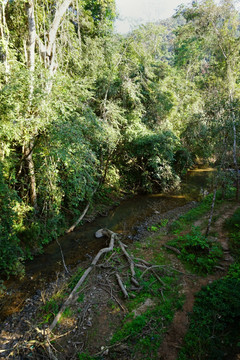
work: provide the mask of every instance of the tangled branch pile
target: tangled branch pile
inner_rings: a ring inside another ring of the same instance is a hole
[[[107,229],[101,229],[96,232],[95,236],[98,238],[105,236],[110,239],[108,246],[100,250],[91,262],[90,266],[84,271],[71,292],[63,303],[53,319],[50,325],[41,329],[37,326],[32,324],[31,330],[26,335],[22,341],[14,348],[9,357],[16,356],[16,353],[25,355],[31,353],[34,358],[52,359],[56,360],[60,354],[59,346],[57,344],[59,340],[70,334],[71,344],[78,344],[75,348],[75,354],[85,348],[84,340],[79,344],[79,335],[89,321],[89,312],[93,306],[110,300],[114,302],[125,315],[127,311],[123,300],[134,298],[143,290],[142,280],[153,276],[153,283],[157,284],[159,296],[164,300],[164,296],[165,284],[161,277],[174,273],[170,266],[162,265],[153,265],[142,259],[133,257],[127,250],[127,246],[121,240],[121,236]],[[62,326],[62,319],[67,309],[79,306],[79,295],[84,292],[86,299],[82,305],[81,314],[75,315],[71,329]],[[94,288],[99,293],[94,297],[92,293]],[[107,298],[103,296],[103,293],[107,294]],[[100,262],[103,257],[105,255],[104,260]],[[55,330],[57,324],[60,326]],[[91,294],[86,297],[86,293]],[[53,347],[53,340],[55,345]],[[113,345],[118,346],[119,344]]]

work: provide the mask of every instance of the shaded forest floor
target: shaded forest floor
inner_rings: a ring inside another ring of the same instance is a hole
[[[176,218],[175,214],[169,213],[163,215],[155,214],[146,227],[144,236],[141,240],[128,245],[127,250],[136,265],[136,274],[139,284],[132,284],[127,258],[121,253],[119,246],[115,247],[111,253],[105,255],[104,259],[98,264],[79,290],[77,300],[70,306],[66,308],[51,338],[46,342],[38,330],[46,328],[83,273],[85,264],[70,277],[63,277],[50,289],[41,295],[33,305],[34,299],[30,299],[29,307],[23,311],[22,316],[18,315],[7,320],[1,334],[1,341],[3,345],[2,356],[17,359],[78,359],[82,360],[99,359],[120,359],[124,360],[135,359],[150,359],[173,360],[177,359],[179,351],[183,344],[189,323],[188,315],[193,308],[195,294],[204,286],[224,276],[227,272],[228,267],[234,260],[230,253],[228,243],[228,235],[223,227],[225,220],[233,215],[239,204],[229,201],[222,204],[215,211],[211,232],[222,246],[223,254],[213,274],[207,275],[196,275],[178,259],[175,253],[168,250],[164,246],[176,236],[170,230],[171,224]],[[125,298],[116,281],[116,271],[120,275],[129,297]],[[193,225],[200,227],[204,231],[207,221],[208,213],[195,221]],[[193,206],[192,204],[179,209],[179,215]],[[151,264],[147,269],[143,264]],[[187,227],[183,232],[188,232]]]

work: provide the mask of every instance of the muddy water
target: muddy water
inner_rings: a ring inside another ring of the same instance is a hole
[[[72,233],[61,237],[58,240],[61,246],[67,266],[75,266],[92,257],[106,244],[104,239],[95,239],[94,234],[98,229],[105,227],[117,232],[124,233],[130,237],[136,232],[137,227],[155,212],[164,213],[184,205],[188,202],[194,200],[199,200],[203,191],[210,188],[214,174],[213,169],[199,169],[188,172],[182,184],[180,189],[171,194],[166,195],[162,194],[144,195],[139,195],[124,201],[116,208],[109,213],[107,217],[99,217],[91,223],[87,223]],[[0,309],[0,318],[3,319],[12,314],[20,310],[26,299],[45,287],[50,281],[54,281],[56,277],[56,273],[63,270],[61,253],[59,246],[56,242],[53,242],[45,248],[44,254],[36,257],[33,260],[26,263],[26,276],[20,280],[15,278],[8,282],[7,286],[8,290],[8,294],[5,298]]]

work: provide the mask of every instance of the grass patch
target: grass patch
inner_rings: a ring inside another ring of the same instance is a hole
[[[69,282],[68,286],[72,291],[82,276],[85,270],[83,270],[83,269],[79,267],[71,278]]]
[[[128,300],[125,305],[130,313],[124,319],[121,327],[116,331],[111,340],[111,345],[120,342],[127,344],[128,359],[149,359],[153,360],[158,358],[158,350],[168,326],[172,321],[175,311],[183,306],[183,296],[179,294],[179,274],[168,268],[169,261],[162,250],[158,235],[154,234],[143,242],[136,243],[132,252],[135,257],[144,259],[155,265],[160,265],[154,269],[165,285],[159,282],[152,272],[148,271],[143,274],[142,269],[136,268],[136,277],[140,285],[141,291],[131,293],[128,289],[130,286],[130,279],[126,286],[130,296],[136,296]],[[153,300],[153,305],[140,315],[135,318],[133,311],[139,308],[148,299]],[[114,350],[110,350],[112,358],[119,358],[119,353],[114,353]]]
[[[166,254],[162,251],[162,248],[159,241],[164,235],[154,234],[153,235],[144,239],[144,242],[137,242],[134,244],[134,248],[132,251],[132,253],[135,257],[140,258],[146,259],[146,253],[148,253],[151,258],[149,261],[153,264],[156,265],[167,265],[171,262],[166,258]]]
[[[55,298],[51,298],[44,304],[41,310],[41,317],[42,319],[41,324],[46,324],[52,321],[58,312],[59,310],[59,305],[56,299]]]
[[[61,304],[65,297],[69,295],[69,291],[72,291],[75,286],[81,277],[84,271],[83,269],[79,268],[78,268],[74,275],[71,278],[67,286],[62,289],[52,296],[42,307],[40,312],[41,324],[43,324],[50,323],[58,312]],[[71,317],[72,315],[71,309],[67,308],[64,312],[62,316],[62,318]],[[83,302],[84,298],[84,294],[79,294],[79,296],[77,300],[79,303]]]
[[[73,314],[72,308],[71,310],[68,306],[64,311],[61,317],[60,321],[65,318],[70,318]]]
[[[149,231],[154,232],[156,232],[160,230],[160,229],[166,227],[166,224],[167,226],[169,220],[167,219],[162,219],[160,222],[160,223],[152,225],[146,229]]]
[[[213,198],[213,194],[209,194],[195,207],[193,208],[173,222],[170,229],[173,233],[178,233],[184,230],[191,224],[209,212],[211,208]],[[217,191],[216,200],[215,206],[216,205],[222,203],[220,191]]]
[[[173,299],[168,299],[160,305],[156,306],[153,310],[149,310],[133,319],[129,321],[125,322],[121,330],[117,331],[113,336],[111,343],[113,344],[119,342],[126,342],[130,353],[128,358],[135,359],[157,359],[157,353],[167,326],[172,320],[175,312],[175,307]]]
[[[95,360],[96,358],[89,355],[90,354],[84,353],[78,353],[78,360]]]
[[[184,263],[189,265],[190,270],[196,273],[202,274],[209,273],[213,272],[214,268],[217,264],[219,260],[222,256],[222,250],[219,244],[215,241],[211,241],[203,235],[198,227],[192,227],[191,232],[182,236],[178,235],[177,238],[168,242],[168,245],[172,246],[176,248],[180,251],[180,255],[178,256]]]
[[[172,276],[162,276],[158,272],[158,274],[165,283],[164,291],[162,286],[150,272],[144,280],[140,278],[141,272],[138,271],[137,275],[140,280],[141,291],[135,298],[128,301],[126,305],[130,312],[144,302],[149,298],[154,301],[156,305],[142,314],[134,318],[133,313],[130,313],[125,319],[121,328],[112,336],[111,344],[122,342],[128,344],[129,358],[134,359],[157,359],[158,354],[158,350],[163,338],[163,335],[166,331],[169,324],[172,320],[176,310],[182,307],[183,301],[183,297],[180,297],[178,291],[178,280],[177,275],[172,274]]]

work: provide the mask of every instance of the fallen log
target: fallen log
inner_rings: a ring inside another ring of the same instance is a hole
[[[83,212],[79,218],[78,217],[77,221],[65,232],[68,233],[72,232],[81,221],[83,219],[87,212],[89,208],[91,203],[91,199],[92,199],[97,189],[96,187],[91,196],[91,197],[90,201],[87,204]]]
[[[77,221],[65,232],[68,233],[72,232],[84,217],[86,214],[89,208],[90,204],[90,203],[89,201],[83,212],[79,218],[78,217]]]

